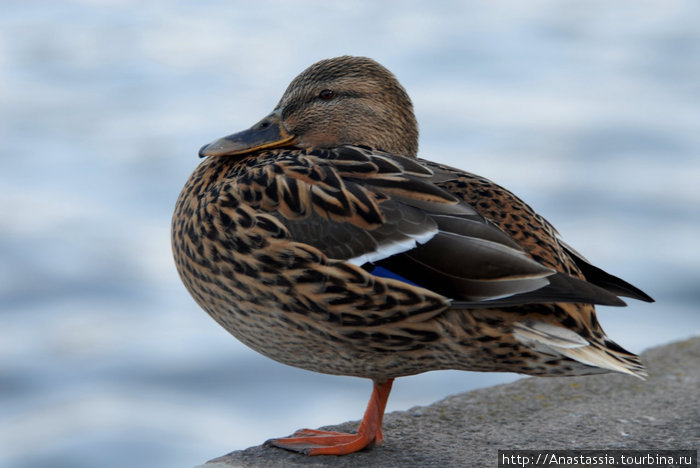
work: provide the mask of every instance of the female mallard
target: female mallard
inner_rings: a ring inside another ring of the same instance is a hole
[[[273,112],[249,129],[220,139],[199,150],[204,160],[189,178],[178,199],[172,226],[173,251],[179,275],[194,298],[218,323],[249,347],[282,363],[324,373],[372,378],[374,389],[357,435],[304,429],[290,437],[270,440],[271,445],[312,455],[352,453],[382,441],[382,416],[394,378],[439,369],[516,372],[533,375],[577,375],[616,371],[643,377],[645,372],[638,358],[607,338],[595,317],[594,304],[625,305],[617,296],[653,301],[644,292],[588,263],[580,254],[558,239],[555,229],[516,196],[485,178],[416,157],[419,137],[411,101],[403,88],[389,71],[371,59],[345,56],[317,62],[293,80]]]

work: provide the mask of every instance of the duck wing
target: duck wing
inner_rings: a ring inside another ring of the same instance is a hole
[[[429,290],[451,299],[454,306],[484,307],[549,302],[581,302],[614,305],[625,305],[618,297],[605,289],[538,259],[515,237],[478,211],[459,190],[452,190],[448,182],[460,178],[439,166],[419,160],[390,154],[364,147],[344,146],[338,148],[313,150],[288,150],[286,156],[277,156],[273,170],[269,170],[265,180],[250,181],[249,185],[256,188],[262,204],[285,225],[292,240],[316,247],[329,258],[361,266],[373,275],[397,279]]]

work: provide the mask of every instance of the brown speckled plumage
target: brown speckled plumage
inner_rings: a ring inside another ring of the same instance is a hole
[[[313,371],[371,378],[380,390],[378,427],[392,378],[438,369],[517,372],[534,375],[577,375],[615,370],[643,377],[643,367],[636,357],[607,338],[596,320],[594,304],[622,305],[618,294],[651,301],[642,291],[594,267],[559,239],[554,228],[512,193],[482,177],[417,158],[417,128],[409,97],[391,73],[369,58],[341,57],[314,64],[292,82],[274,112],[250,129],[205,146],[200,153],[207,157],[193,173],[179,197],[173,218],[172,241],[177,268],[192,297],[222,326],[249,347],[277,361]],[[304,430],[291,439],[279,439],[272,444],[307,453],[337,453],[318,450],[318,433]],[[373,426],[362,447],[382,440],[381,430]]]

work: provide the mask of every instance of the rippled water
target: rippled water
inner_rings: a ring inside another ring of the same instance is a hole
[[[361,417],[371,385],[359,379],[324,376],[282,366],[257,355],[226,334],[193,303],[177,277],[170,255],[169,220],[177,193],[198,162],[195,151],[205,142],[251,125],[273,108],[290,79],[315,60],[346,53],[371,56],[391,68],[412,95],[422,130],[421,155],[489,177],[513,190],[554,223],[567,241],[600,266],[631,281],[659,300],[655,305],[632,303],[625,309],[600,308],[599,318],[611,337],[635,352],[700,332],[700,202],[700,3],[689,1],[649,2],[408,2],[328,4],[323,2],[113,1],[3,1],[0,8],[0,466],[57,467],[190,466],[304,426],[314,427]],[[429,403],[447,395],[516,378],[506,374],[436,372],[397,381],[388,411]]]

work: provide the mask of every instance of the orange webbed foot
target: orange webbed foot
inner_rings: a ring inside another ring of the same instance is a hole
[[[343,455],[352,453],[384,443],[381,428],[384,411],[393,380],[393,379],[380,383],[375,381],[373,391],[365,414],[356,434],[310,429],[301,429],[289,437],[271,439],[265,442],[264,446],[272,446],[308,455]]]
[[[290,437],[281,438],[268,440],[265,444],[267,446],[273,446],[308,455],[343,455],[356,452],[366,448],[372,447],[375,443],[376,434],[357,433],[357,434],[305,429],[302,429]]]

